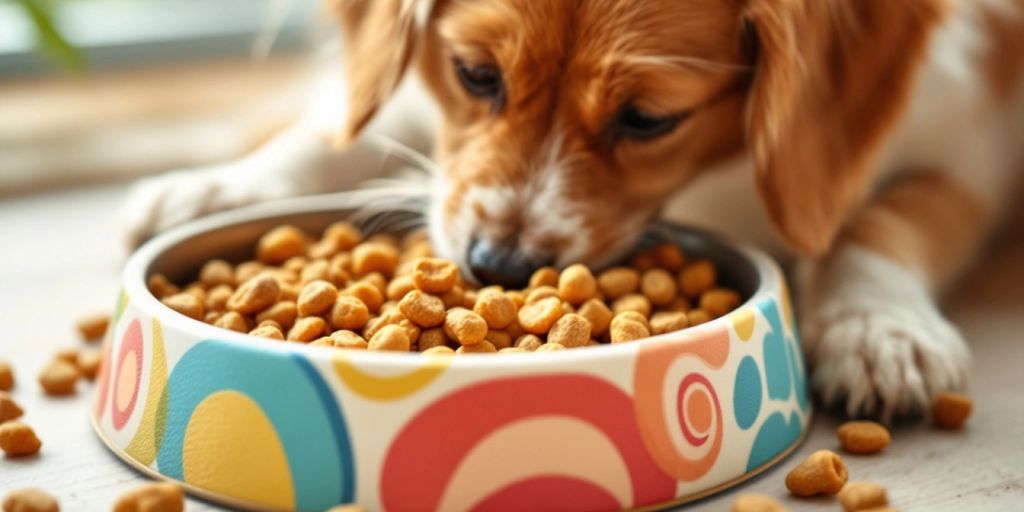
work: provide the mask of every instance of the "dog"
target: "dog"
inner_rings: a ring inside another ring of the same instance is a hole
[[[1024,7],[1023,0],[564,0],[336,0],[330,5],[343,27],[344,71],[330,66],[303,118],[255,153],[236,162],[149,179],[136,187],[127,203],[128,235],[134,241],[197,215],[274,198],[352,189],[379,172],[378,150],[384,137],[409,147],[407,157],[433,170],[428,183],[412,185],[428,196],[427,221],[435,250],[478,275],[501,275],[518,282],[540,265],[607,265],[632,247],[648,222],[660,216],[709,227],[792,256],[803,338],[820,400],[853,415],[888,419],[925,412],[935,393],[964,386],[971,356],[963,338],[937,307],[937,297],[971,263],[1000,217],[1024,159]],[[412,152],[432,153],[434,161],[424,162]]]

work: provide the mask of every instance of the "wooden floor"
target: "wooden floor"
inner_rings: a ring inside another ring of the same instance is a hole
[[[19,381],[13,395],[28,410],[24,420],[35,428],[44,443],[41,455],[27,459],[0,459],[0,495],[23,486],[40,486],[58,496],[65,511],[109,510],[117,494],[143,481],[142,477],[108,453],[90,429],[86,412],[92,386],[82,385],[76,397],[65,399],[44,398],[34,378],[56,349],[79,344],[73,331],[74,319],[86,313],[109,310],[113,306],[123,254],[117,239],[117,208],[126,188],[122,186],[106,186],[0,200],[0,358],[12,361]],[[975,359],[971,393],[976,397],[976,414],[964,432],[941,432],[920,424],[896,428],[893,443],[881,457],[846,457],[852,479],[877,481],[889,487],[895,505],[906,511],[950,512],[1024,510],[1024,257],[1024,226],[1017,224],[1013,237],[1005,237],[978,271],[953,296],[948,309],[974,347]],[[736,492],[755,491],[777,496],[793,510],[840,510],[835,500],[794,500],[787,497],[782,483],[786,472],[812,450],[835,447],[835,418],[819,412],[811,435],[795,454],[761,476],[729,492],[689,506],[692,511],[727,511]],[[186,508],[193,511],[221,509],[193,499]]]

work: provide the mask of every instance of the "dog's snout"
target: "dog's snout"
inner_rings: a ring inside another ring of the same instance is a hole
[[[513,243],[498,243],[482,238],[475,238],[470,245],[467,261],[474,277],[484,284],[494,284],[509,288],[521,288],[526,286],[533,271],[547,264],[546,260],[527,256],[517,249]]]

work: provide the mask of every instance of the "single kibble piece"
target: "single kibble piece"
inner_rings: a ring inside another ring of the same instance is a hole
[[[444,324],[445,334],[451,339],[464,346],[476,344],[484,341],[488,329],[486,321],[478,314],[463,308],[454,308],[449,310],[445,318]]]
[[[723,288],[714,288],[703,293],[700,298],[699,307],[714,317],[720,317],[728,313],[739,306],[741,300],[739,294],[735,291]]]
[[[322,313],[330,308],[334,304],[338,294],[338,290],[332,283],[322,280],[314,280],[305,285],[302,289],[296,302],[298,314],[302,316],[316,315]]]
[[[4,512],[59,512],[60,509],[58,501],[49,494],[42,490],[37,488],[24,488],[10,491],[3,500],[2,505]]]
[[[241,284],[232,296],[227,300],[227,309],[244,314],[253,314],[263,310],[276,303],[281,292],[281,287],[277,279],[269,273],[262,273]]]
[[[236,284],[241,284],[258,275],[266,268],[262,263],[255,261],[247,261],[236,266],[235,271],[235,280]]]
[[[553,297],[561,300],[557,287],[543,285],[531,290],[526,296],[524,300],[524,305],[534,303],[546,298]]]
[[[561,298],[574,306],[581,304],[597,295],[597,281],[591,272],[586,266],[579,264],[575,264],[564,269],[561,273],[558,280],[558,292]]]
[[[356,282],[347,287],[341,294],[356,297],[364,303],[370,312],[375,313],[379,313],[384,301],[384,296],[380,292],[377,287],[369,283],[363,282]]]
[[[642,323],[629,319],[625,319],[620,321],[613,321],[610,332],[611,342],[616,343],[629,342],[645,338],[650,336],[649,330]]]
[[[249,332],[249,335],[276,340],[284,340],[284,335],[281,328],[271,325],[262,325],[257,327]]]
[[[182,512],[185,506],[184,497],[184,492],[178,484],[171,482],[162,482],[158,483],[149,483],[138,487],[120,496],[113,506],[113,512]]]
[[[322,336],[325,332],[327,325],[326,321],[322,318],[318,316],[311,316],[298,319],[293,327],[287,333],[286,339],[290,341],[309,342]]]
[[[61,348],[56,351],[54,355],[54,360],[62,360],[72,364],[72,365],[76,364],[78,354],[78,350],[75,348]]]
[[[706,323],[712,320],[712,316],[704,310],[700,309],[693,309],[688,312],[687,316],[690,326],[700,325],[701,324]]]
[[[257,314],[256,320],[259,324],[270,320],[275,322],[279,328],[289,328],[294,325],[295,321],[298,316],[298,309],[295,302],[288,300],[282,300],[267,308]]]
[[[19,421],[9,421],[4,423],[0,424],[0,447],[8,457],[15,457],[31,455],[37,453],[40,449],[42,444],[31,427]]]
[[[538,287],[545,286],[557,287],[559,280],[559,271],[553,267],[546,266],[538,269],[532,274],[529,280],[529,288],[533,289]]]
[[[147,281],[147,288],[156,298],[161,299],[168,296],[179,293],[180,290],[177,286],[170,282],[168,278],[162,274],[152,274]]]
[[[408,335],[405,330],[396,325],[385,325],[374,334],[368,343],[368,349],[378,351],[395,351],[406,352],[410,350],[411,342]]]
[[[364,350],[368,348],[368,342],[361,336],[353,331],[345,330],[334,331],[330,336],[334,347],[346,349],[355,349]]]
[[[684,329],[689,326],[689,320],[685,313],[674,311],[661,311],[653,314],[650,320],[650,327],[653,334],[657,335]]]
[[[680,274],[679,279],[680,290],[687,296],[692,297],[697,297],[713,287],[717,278],[715,266],[710,260],[702,259],[693,262],[685,267]]]
[[[618,322],[625,320],[630,320],[642,324],[649,332],[651,328],[648,319],[642,315],[634,311],[623,311],[623,312],[616,314],[611,321],[611,326],[614,326]]]
[[[441,345],[435,346],[422,351],[422,354],[427,355],[442,356],[446,356],[455,355],[456,351],[447,346]]]
[[[415,262],[412,276],[415,286],[422,291],[433,294],[443,294],[453,288],[459,280],[459,269],[455,264],[449,261],[435,258],[421,258]]]
[[[627,294],[613,301],[612,306],[613,313],[618,314],[627,311],[634,311],[646,317],[651,316],[652,306],[650,301],[646,296],[639,294]]]
[[[74,393],[79,375],[78,369],[72,364],[64,360],[54,360],[41,371],[39,378],[39,382],[47,395],[68,395]]]
[[[610,300],[614,300],[626,295],[634,293],[638,290],[640,279],[640,274],[636,269],[625,267],[617,267],[606,270],[599,275],[597,279],[600,290],[604,297]]]
[[[840,491],[848,479],[848,474],[846,466],[838,455],[828,450],[820,450],[813,453],[786,476],[785,483],[788,490],[796,496],[809,497],[821,494],[834,495]]]
[[[516,320],[517,308],[514,302],[503,292],[495,290],[486,290],[479,293],[475,304],[473,310],[483,318],[491,329],[503,329]]]
[[[494,353],[498,351],[495,346],[487,340],[485,340],[471,345],[461,345],[456,351],[457,354],[479,353]]]
[[[838,494],[838,498],[845,512],[854,512],[867,510],[888,505],[888,497],[886,489],[880,485],[868,482],[848,482]]]
[[[78,354],[75,364],[79,371],[81,376],[89,380],[94,380],[101,364],[102,358],[100,351],[96,350],[84,351]]]
[[[848,421],[839,426],[837,430],[837,436],[842,450],[848,453],[859,454],[872,454],[880,451],[890,444],[891,436],[888,430],[881,424],[871,421]]]
[[[936,426],[946,429],[957,429],[961,428],[971,414],[973,406],[970,397],[964,394],[952,392],[942,392],[937,394],[933,405],[932,412],[933,421]]]
[[[521,327],[527,332],[533,334],[544,334],[548,332],[553,324],[562,316],[564,309],[561,301],[556,297],[548,297],[535,302],[525,304],[518,312],[518,320]]]
[[[362,241],[363,236],[360,230],[349,222],[340,221],[331,224],[325,230],[323,236],[323,240],[333,242],[338,251],[345,251],[350,250],[358,245]]]
[[[356,331],[362,329],[369,320],[370,316],[369,310],[363,302],[355,297],[342,295],[338,297],[331,311],[330,317],[331,325],[335,328]]]
[[[549,342],[542,345],[533,352],[548,352],[564,350],[567,348],[559,343],[553,342]]]
[[[330,269],[330,265],[328,261],[324,259],[317,259],[308,264],[300,270],[300,282],[304,285],[317,280],[324,281],[330,281],[331,274]]]
[[[508,348],[512,346],[513,338],[508,332],[501,330],[489,330],[484,339],[490,343],[499,351],[505,348]]]
[[[335,345],[331,337],[325,336],[320,337],[306,344],[310,346],[333,347]]]
[[[611,310],[599,299],[594,298],[587,301],[577,309],[577,313],[584,318],[590,323],[592,336],[600,336],[607,332],[613,315]]]
[[[763,494],[753,493],[745,493],[738,496],[732,504],[731,512],[787,512],[787,509],[772,497]]]
[[[386,298],[387,280],[380,272],[375,271],[367,274],[359,279],[359,282],[367,283],[375,287],[381,295],[382,299]]]
[[[662,306],[670,304],[676,297],[677,291],[677,286],[675,280],[669,272],[660,268],[656,268],[644,272],[641,279],[641,293],[648,298],[653,305],[658,306]]]
[[[576,314],[566,314],[559,318],[552,326],[548,333],[548,343],[557,343],[568,348],[580,347],[588,344],[591,334],[591,327],[589,322],[583,316]]]
[[[352,252],[352,271],[358,277],[364,276],[372,272],[378,272],[389,277],[393,275],[398,265],[399,255],[396,247],[388,243],[368,241],[355,247]]]
[[[108,328],[111,318],[109,314],[95,314],[80,319],[77,324],[77,328],[82,339],[86,341],[98,341],[103,337]]]
[[[386,296],[389,300],[393,300],[397,301],[402,299],[407,294],[416,288],[416,286],[412,275],[399,275],[389,282],[386,288]],[[459,302],[461,303],[461,298]]]
[[[679,247],[671,243],[662,243],[654,248],[651,252],[656,264],[660,267],[671,272],[678,272],[684,267],[686,260],[684,253]]]
[[[416,342],[421,332],[420,327],[404,316],[401,312],[397,311],[390,311],[374,319],[368,323],[363,333],[364,337],[368,339],[373,337],[379,329],[387,325],[393,325],[401,328],[406,332],[411,344]]]
[[[305,251],[307,241],[304,232],[293,226],[285,225],[273,229],[262,236],[258,242],[257,251],[257,259],[264,264],[279,265],[294,257],[302,255]]]
[[[7,362],[0,359],[0,391],[8,391],[14,387],[14,376],[12,366]]]
[[[209,288],[211,288],[221,285],[235,286],[235,272],[232,265],[222,259],[211,260],[204,264],[199,273],[199,281]]]
[[[0,424],[17,418],[23,415],[23,410],[6,391],[0,391]]]
[[[520,348],[528,352],[535,351],[543,345],[543,341],[538,336],[531,334],[525,334],[516,339],[514,345],[516,348]]]
[[[229,311],[218,318],[214,323],[215,326],[236,332],[245,333],[250,329],[244,316],[239,313],[233,311]]]
[[[227,303],[234,291],[234,289],[227,285],[217,285],[208,291],[205,305],[208,312],[213,311],[225,311],[227,308]]]
[[[413,290],[407,294],[400,300],[397,307],[401,314],[414,323],[422,327],[434,327],[444,323],[446,312],[443,300],[436,296],[431,295],[418,290]]]
[[[202,321],[205,315],[205,306],[202,300],[190,293],[179,293],[162,299],[162,303],[181,314],[193,319]]]
[[[439,346],[446,346],[449,340],[442,327],[438,327],[434,328],[428,329],[422,331],[417,342],[418,348],[419,351],[424,352],[431,348]]]

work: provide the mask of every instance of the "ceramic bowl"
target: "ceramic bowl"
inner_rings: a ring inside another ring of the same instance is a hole
[[[145,287],[147,276],[159,272],[182,282],[193,277],[202,262],[215,257],[243,260],[264,231],[286,222],[314,233],[349,214],[325,198],[287,201],[216,215],[176,228],[146,243],[128,260],[114,320],[108,333],[91,416],[98,435],[118,457],[150,476],[179,481],[190,493],[237,508],[323,510],[340,503],[357,503],[369,510],[607,510],[657,508],[701,498],[762,472],[794,449],[806,430],[811,414],[799,342],[783,277],[774,261],[759,251],[680,226],[661,226],[660,233],[692,255],[714,258],[723,282],[741,291],[746,300],[735,312],[706,324],[636,342],[538,354],[426,357],[411,353],[370,353],[271,341],[224,330],[188,318],[162,305]]]

